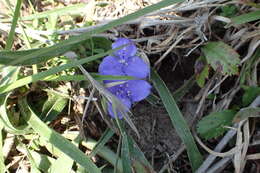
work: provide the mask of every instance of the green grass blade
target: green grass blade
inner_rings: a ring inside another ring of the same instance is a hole
[[[9,31],[7,42],[6,40],[6,45],[5,49],[8,50],[10,50],[12,47],[15,33],[15,29],[17,24],[18,19],[20,15],[20,10],[22,2],[22,0],[17,0],[16,8],[15,9],[13,18],[10,33]]]
[[[71,15],[80,14],[85,11],[86,4],[84,4],[80,3],[82,4],[78,4],[67,6],[62,8],[58,8],[42,12],[27,16],[20,18],[23,20],[31,20],[43,18],[46,18],[53,15],[61,16],[64,15]]]
[[[56,75],[53,75],[49,76],[41,80],[48,81],[85,81],[86,79],[87,78],[83,75],[62,75],[60,76]],[[96,73],[90,73],[90,74],[94,79],[98,81],[109,80],[131,80],[136,79],[130,76],[120,76],[104,75],[100,75]]]
[[[41,154],[32,150],[30,150],[30,152],[31,154],[34,159],[36,165],[40,170],[44,172],[48,172],[48,170],[50,167],[55,161],[55,159],[43,154]]]
[[[135,141],[134,140],[131,136],[128,136],[129,148],[129,150],[131,154],[131,158],[133,161],[133,167],[136,173],[151,172],[151,173],[155,172],[152,166],[146,158],[144,154],[139,148]]]
[[[232,24],[238,25],[241,24],[247,23],[252,21],[259,20],[260,18],[260,10],[255,11],[244,14],[242,14],[242,15],[231,18]]]
[[[130,157],[131,159],[129,148],[128,136],[127,135],[124,131],[122,134],[122,139],[121,154],[123,169],[124,173],[130,173],[132,172],[131,167],[131,162]]]
[[[41,121],[30,108],[27,103],[26,98],[25,98],[21,100],[20,99],[19,104],[21,111],[27,120],[29,124],[33,129],[36,132],[41,136],[47,141],[52,144],[61,151],[88,170],[89,172],[94,173],[101,173],[100,169],[81,151],[74,145],[66,139],[56,132],[48,127],[48,126]]]
[[[68,98],[62,96],[56,93],[52,92],[48,90],[46,90],[48,95],[48,99],[46,101],[43,106],[41,115],[39,116],[43,121],[48,123],[55,119],[62,111],[66,106],[68,101]],[[61,92],[65,94],[68,91],[65,89],[64,88]]]
[[[199,167],[202,162],[202,157],[196,145],[194,140],[187,123],[183,117],[183,116],[178,107],[172,95],[158,74],[153,70],[151,73],[151,78],[155,88],[158,92],[167,111],[169,115],[173,125],[175,128],[178,135],[179,135],[186,147],[189,159],[190,160],[193,171],[194,171]]]
[[[105,132],[104,132],[99,140],[95,146],[92,150],[90,154],[90,157],[92,157],[96,155],[100,149],[104,147],[104,146],[114,134],[114,132],[109,128],[107,128]]]
[[[7,99],[9,95],[1,95],[0,98],[0,120],[2,123],[0,124],[4,125],[5,130],[9,132],[10,133],[20,135],[28,133],[29,129],[28,130],[28,125],[22,125],[18,127],[15,127],[10,120],[6,109],[7,105],[6,106]]]
[[[5,172],[6,169],[4,161],[3,150],[3,140],[2,131],[4,127],[4,126],[1,122],[0,125],[0,172]]]
[[[63,155],[60,155],[58,159],[54,162],[50,168],[50,173],[59,173],[57,172],[64,173],[71,173],[72,168],[74,161],[73,159],[72,159],[64,153],[61,154]],[[74,139],[73,143],[78,147],[78,145],[80,141],[80,137],[78,136]],[[64,164],[65,163],[67,164]],[[64,166],[61,166],[62,165]]]
[[[36,51],[32,53],[19,58],[7,64],[10,65],[16,65],[27,60],[27,61],[35,58],[39,58],[42,55],[49,54],[49,59],[54,57],[55,56],[61,55],[68,51],[74,46],[75,46],[88,39],[92,36],[91,35],[100,33],[117,26],[122,24],[128,21],[133,20],[139,17],[152,12],[168,6],[179,2],[183,2],[185,0],[165,0],[147,7],[137,11],[137,12],[133,13],[104,25],[100,27],[98,27],[90,31],[80,35],[72,37],[57,44],[50,47],[41,49]]]
[[[38,73],[30,76],[25,77],[14,82],[0,87],[0,94],[3,93],[7,92],[19,87],[29,84],[33,82],[36,82],[45,78],[49,76],[70,68],[75,67],[81,64],[87,63],[98,59],[107,55],[112,52],[114,51],[112,50],[105,53],[103,53],[86,58],[85,58],[78,60],[73,61],[67,64],[62,65],[57,67],[54,67],[50,69],[43,72]]]
[[[11,62],[9,61],[14,61],[21,58],[29,55],[34,54],[38,51],[45,50],[43,49],[48,49],[48,47],[46,48],[39,48],[35,49],[35,48],[27,50],[11,51],[7,51],[5,50],[0,52],[0,64],[9,65],[7,64]],[[54,52],[46,52],[43,54],[38,54],[31,59],[23,61],[21,63],[15,64],[18,65],[31,65],[40,63],[46,61],[52,57],[53,57],[61,55],[65,50],[65,52],[73,48],[74,48],[73,44],[72,46],[65,48],[67,49],[61,50],[63,49],[59,50],[58,49]]]

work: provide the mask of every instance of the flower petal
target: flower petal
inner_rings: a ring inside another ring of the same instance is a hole
[[[140,101],[144,99],[150,94],[151,86],[149,83],[143,80],[132,80],[127,83],[128,85],[127,84],[128,89],[126,90],[130,91],[130,97],[132,102],[136,102]]]
[[[124,64],[123,69],[126,74],[126,75],[135,77],[140,79],[145,78],[149,75],[150,69],[148,65],[148,64],[145,63],[144,60],[137,56],[132,56],[134,57],[129,57],[127,61],[127,65],[125,65]]]
[[[108,57],[105,57],[99,66],[99,70],[98,68],[100,74],[103,75],[124,75],[123,71],[122,70],[122,66],[124,66],[120,63],[119,62],[117,57],[110,56],[106,56]]]
[[[128,110],[125,111],[128,111],[129,110],[131,106],[131,102],[130,99],[129,99],[125,97],[118,97],[119,100],[126,106]],[[113,118],[116,118],[116,114],[114,113],[113,108],[111,103],[108,103],[108,111],[109,115]],[[121,118],[122,120],[123,116],[117,109],[118,108],[114,109],[117,111],[117,116],[120,120]]]
[[[134,56],[136,54],[137,50],[136,46],[134,44],[131,40],[124,38],[118,38],[112,45],[112,49],[118,48],[119,47],[125,45],[123,48],[114,52],[115,55],[120,57],[123,58],[131,56]]]

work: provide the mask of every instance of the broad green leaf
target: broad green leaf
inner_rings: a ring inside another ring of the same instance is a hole
[[[43,109],[41,114],[40,117],[42,119],[46,122],[51,122],[53,120],[60,114],[67,104],[68,100],[68,98],[62,96],[54,92],[51,92],[47,90],[48,98],[44,104],[42,109]],[[63,91],[60,92],[66,93],[68,92],[64,89]]]
[[[217,137],[221,135],[226,131],[229,129],[224,127],[225,126],[230,126],[232,125],[232,121],[236,113],[235,111],[231,110],[223,110],[225,111],[215,112],[214,112],[204,117],[198,122],[197,127],[197,131],[200,135],[202,137],[205,139],[209,139]]]
[[[40,170],[44,172],[48,172],[48,170],[50,167],[55,161],[55,159],[44,154],[41,154],[35,151],[31,150],[30,151],[30,152],[32,156],[34,159],[36,165]]]
[[[151,75],[151,79],[153,83],[155,88],[159,94],[166,109],[174,127],[175,128],[178,135],[179,135],[186,147],[188,155],[193,171],[194,171],[199,167],[202,162],[202,157],[196,145],[188,125],[178,107],[168,88],[167,88],[165,84],[157,73],[153,70],[152,69]]]
[[[260,96],[260,87],[252,86],[248,87],[246,86],[244,87],[243,87],[245,91],[244,95],[243,93],[242,102],[244,107],[249,105],[259,94]]]
[[[73,164],[74,162],[74,160],[72,159],[64,153],[63,152],[55,162],[54,161],[50,168],[49,172],[52,173],[62,172],[63,173],[71,173]],[[80,141],[80,137],[79,136],[74,139],[73,143],[78,147]],[[65,163],[67,164],[64,164]],[[61,166],[62,165],[64,166]]]
[[[233,24],[237,25],[246,23],[251,22],[257,20],[259,20],[260,18],[260,10],[255,10],[257,11],[248,12],[250,13],[242,14],[242,15],[231,18],[231,24]]]
[[[37,166],[38,166],[36,162],[35,161],[35,160],[32,156],[30,151],[27,147],[26,145],[22,144],[23,148],[25,148],[27,152],[27,158],[28,158],[30,162],[31,172],[37,173],[41,173],[41,172]]]
[[[19,106],[21,111],[34,131],[38,133],[41,136],[47,141],[52,144],[72,159],[81,165],[89,171],[89,172],[94,173],[101,173],[100,169],[90,160],[87,156],[74,145],[69,141],[63,137],[58,133],[51,129],[40,120],[34,113],[28,105],[26,99],[26,98],[23,99],[19,101]]]
[[[241,109],[239,112],[237,112],[233,120],[233,122],[237,122],[236,123],[241,121],[250,117],[259,117],[260,115],[260,108],[252,107],[249,107]]]
[[[219,71],[220,72],[224,75],[233,75],[238,74],[238,66],[240,62],[239,56],[240,55],[228,45],[223,42],[208,42],[204,47],[203,45],[202,50],[206,58],[208,63],[212,66],[215,71]]]
[[[6,50],[10,50],[12,48],[15,32],[15,31],[18,19],[20,15],[20,10],[22,2],[22,0],[17,0],[15,11],[14,10],[14,15],[12,21],[11,29],[8,35],[8,38],[6,42],[6,46],[5,48]]]
[[[61,55],[70,50],[74,47],[91,37],[91,35],[100,33],[117,26],[131,20],[133,20],[148,13],[155,11],[168,6],[179,2],[183,2],[183,0],[165,0],[152,5],[137,11],[124,17],[120,18],[100,27],[98,27],[92,30],[82,34],[70,38],[52,46],[45,48],[40,49],[34,52],[20,57],[14,60],[7,64],[8,65],[18,65],[26,61],[29,62],[32,60],[36,62],[37,62],[37,58],[41,57],[43,55],[49,54],[49,58],[45,58],[45,61],[59,55]]]

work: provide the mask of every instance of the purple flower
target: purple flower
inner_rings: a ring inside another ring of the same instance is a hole
[[[140,101],[146,98],[150,93],[151,85],[144,80],[140,80],[146,78],[149,74],[150,69],[148,65],[140,57],[136,56],[137,48],[131,40],[124,38],[118,38],[115,43],[112,44],[112,48],[114,49],[121,46],[126,46],[121,49],[116,51],[115,51],[113,55],[105,57],[99,67],[99,73],[103,75],[114,75],[127,76],[131,76],[136,78],[136,80],[123,81],[123,84],[116,85],[108,88],[108,90],[118,98],[129,110],[132,104],[136,102]],[[110,102],[108,105],[108,112],[111,117],[115,119],[115,115]],[[118,118],[122,118],[122,114],[117,111]],[[106,83],[116,82],[114,81],[103,81]]]

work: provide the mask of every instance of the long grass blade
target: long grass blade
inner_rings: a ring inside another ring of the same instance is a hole
[[[151,78],[155,88],[159,94],[166,109],[168,113],[173,125],[175,128],[178,135],[179,135],[186,147],[189,159],[190,160],[193,171],[194,171],[199,167],[202,162],[202,157],[196,145],[192,135],[189,129],[188,125],[178,107],[172,95],[165,84],[157,73],[153,70],[152,70],[151,74]]]
[[[49,54],[49,59],[54,57],[55,56],[61,55],[68,51],[74,46],[75,46],[88,39],[92,36],[91,35],[100,33],[117,26],[122,24],[128,21],[133,20],[139,17],[152,12],[171,5],[177,3],[185,1],[183,0],[165,0],[147,7],[137,11],[137,12],[133,13],[104,25],[100,27],[98,27],[92,30],[80,35],[72,37],[57,44],[49,47],[38,50],[32,53],[19,58],[7,64],[10,65],[16,65],[27,60],[38,58],[42,55]]]
[[[47,141],[54,145],[57,148],[68,156],[73,160],[80,164],[90,172],[93,173],[101,173],[100,169],[81,151],[74,145],[58,133],[51,129],[38,118],[36,114],[32,111],[28,104],[26,100],[26,98],[19,100],[19,104],[21,111],[27,120],[28,123],[33,129],[36,132],[41,136]]]
[[[22,0],[17,0],[16,8],[15,9],[13,18],[12,22],[11,29],[8,35],[8,39],[7,40],[5,49],[8,50],[10,50],[12,47],[15,33],[15,29],[17,24],[18,19],[20,15],[20,10],[22,2]]]

